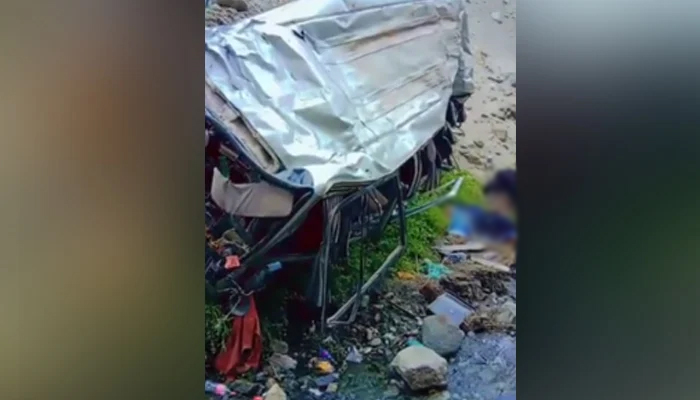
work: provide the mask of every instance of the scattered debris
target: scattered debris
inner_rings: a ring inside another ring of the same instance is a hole
[[[514,331],[516,326],[516,304],[511,300],[507,300],[505,303],[493,306],[485,306],[470,316],[462,325],[462,329],[466,331],[482,332],[485,331]]]
[[[440,285],[434,282],[429,281],[424,285],[420,288],[419,293],[424,297],[426,301],[431,302],[435,301],[444,291]]]
[[[397,274],[398,279],[403,280],[415,280],[416,276],[414,273],[407,272],[403,271],[399,271]]]
[[[479,257],[472,257],[471,260],[483,266],[487,267],[492,268],[497,271],[506,273],[510,273],[510,268],[500,263],[489,260]]]
[[[319,397],[323,396],[323,392],[315,388],[310,388],[309,391],[312,394],[317,397]]]
[[[362,363],[363,359],[363,356],[355,346],[352,346],[352,347],[348,349],[348,354],[346,357],[346,361],[350,363],[354,363],[357,364]]]
[[[374,347],[378,346],[382,344],[382,342],[381,338],[375,338],[371,340],[369,344]]]
[[[320,388],[324,388],[328,386],[330,384],[336,382],[339,378],[339,374],[335,373],[333,373],[316,378],[315,381],[316,386]]]
[[[449,293],[443,293],[434,300],[428,307],[433,313],[444,318],[444,321],[453,325],[454,326],[459,326],[473,311],[464,303]]]
[[[265,395],[264,398],[266,400],[286,400],[287,396],[285,392],[278,384],[274,384],[268,391]]]
[[[438,280],[447,275],[451,271],[446,266],[440,263],[436,263],[429,260],[424,260],[425,269],[427,277],[430,279]]]
[[[498,75],[494,76],[489,76],[488,79],[492,81],[497,83],[501,83],[505,81],[506,78],[502,76]],[[495,101],[495,98],[492,98],[492,101]]]
[[[228,385],[231,390],[244,395],[252,397],[261,394],[264,389],[262,385],[255,383],[242,379],[238,379]]]
[[[338,384],[334,382],[334,383],[329,384],[326,389],[326,392],[330,393],[334,393],[338,391]]]
[[[462,244],[445,245],[439,246],[434,247],[440,254],[446,255],[457,252],[477,252],[485,250],[486,246],[485,244],[480,242],[474,241],[470,241]]]
[[[279,340],[273,340],[270,345],[271,350],[275,353],[282,354],[287,354],[289,350],[289,347],[287,343],[283,341]]]
[[[232,391],[224,384],[211,381],[205,379],[205,394],[215,395],[223,397],[225,396],[229,396],[233,395]]]
[[[464,262],[468,259],[469,256],[465,253],[450,253],[445,256],[443,260],[443,263],[447,265],[451,265]]]
[[[423,346],[410,346],[400,351],[392,361],[391,365],[406,382],[412,390],[423,390],[433,388],[445,387],[447,384],[447,361],[433,350]]]
[[[328,350],[321,348],[319,351],[319,357],[323,359],[331,361],[332,363],[336,363],[335,359],[332,356]]]
[[[268,362],[273,368],[283,370],[294,370],[297,366],[297,361],[291,357],[285,354],[280,354],[276,353],[268,358]]]
[[[334,373],[335,369],[332,364],[328,361],[323,360],[325,361],[318,361],[315,363],[315,367],[316,371],[322,374],[329,374]]]

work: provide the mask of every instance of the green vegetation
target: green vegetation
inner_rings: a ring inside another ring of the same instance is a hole
[[[433,248],[434,242],[445,234],[448,224],[445,207],[436,207],[407,219],[407,228],[408,244],[406,252],[392,271],[418,272],[423,259],[438,260]],[[258,304],[265,344],[272,340],[284,338],[287,321],[284,316],[285,290],[273,291],[272,298],[260,299]],[[225,315],[219,305],[205,304],[205,357],[217,354],[225,345],[231,330],[231,318]],[[346,300],[355,290],[355,279],[359,270],[360,250],[360,243],[355,241],[350,250],[350,258],[348,264],[334,269],[334,275],[331,281],[333,295],[336,302]],[[365,279],[381,264],[398,242],[399,235],[398,224],[392,223],[387,228],[377,243],[367,242],[365,251],[368,255]],[[483,202],[481,183],[468,173],[463,171],[453,171],[442,174],[441,183],[449,183],[461,177],[465,178],[453,203],[478,204]],[[409,207],[421,205],[444,193],[420,194],[410,202]],[[345,349],[333,349],[335,355]],[[325,344],[327,348],[333,345]]]
[[[411,217],[407,221],[407,250],[394,268],[394,271],[418,272],[423,259],[437,259],[433,248],[435,241],[445,234],[449,222],[444,207],[436,207]],[[355,291],[354,282],[359,270],[360,258],[360,242],[354,242],[350,250],[350,259],[348,265],[340,267],[332,283],[332,289],[337,298],[346,299]],[[368,255],[367,269],[365,273],[365,280],[379,266],[399,241],[399,233],[398,224],[389,224],[379,242],[366,244],[366,251]],[[450,171],[442,175],[441,183],[449,183],[461,177],[465,178],[453,203],[462,204],[479,204],[483,203],[482,184],[466,171]],[[409,207],[419,206],[433,199],[444,192],[421,194],[410,201]]]
[[[207,355],[212,356],[217,354],[219,350],[225,347],[226,340],[228,339],[231,329],[231,318],[223,313],[221,307],[217,305],[205,304],[205,360]]]

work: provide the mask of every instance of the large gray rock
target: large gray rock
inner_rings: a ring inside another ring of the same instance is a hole
[[[426,347],[420,346],[411,346],[404,349],[398,353],[392,362],[391,365],[406,382],[411,389],[417,391],[437,387],[445,387],[447,384],[447,361],[434,351]]]
[[[445,318],[437,315],[427,316],[423,321],[422,330],[422,343],[427,347],[433,350],[441,356],[449,356],[457,353],[465,336],[464,332],[460,328],[453,325],[449,324]]]

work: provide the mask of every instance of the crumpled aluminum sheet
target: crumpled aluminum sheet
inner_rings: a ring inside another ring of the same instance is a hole
[[[389,0],[299,0],[231,25],[206,29],[205,72],[216,88],[239,112],[247,126],[258,134],[274,152],[287,170],[303,169],[311,173],[315,190],[324,194],[336,183],[362,183],[377,180],[395,171],[429,141],[445,123],[445,116],[450,96],[469,95],[473,90],[472,72],[473,67],[468,38],[466,3],[462,0],[393,1]]]

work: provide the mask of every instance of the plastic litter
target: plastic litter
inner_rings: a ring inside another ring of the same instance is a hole
[[[409,347],[412,346],[424,346],[422,343],[415,338],[414,339],[413,337],[408,339],[407,344]]]
[[[236,394],[232,391],[224,384],[206,380],[205,383],[205,394],[215,395],[217,396],[226,397],[231,396]]]
[[[432,279],[438,280],[447,275],[450,271],[446,266],[440,263],[435,263],[427,259],[423,261],[426,268],[426,273],[429,278]]]
[[[397,273],[397,277],[401,280],[414,280],[416,277],[415,273],[414,275],[413,273],[400,271],[400,272]]]
[[[449,254],[444,257],[443,262],[445,262],[451,264],[455,264],[464,262],[468,259],[468,255],[465,253],[452,253],[450,254]]]
[[[316,378],[315,382],[317,387],[322,388],[326,387],[332,383],[336,382],[339,378],[339,374],[335,373]]]
[[[447,322],[455,326],[460,326],[463,321],[473,313],[472,309],[457,298],[447,293],[443,293],[434,300],[428,307],[430,311],[437,315],[444,316],[447,320]]]
[[[337,364],[335,360],[332,356],[328,350],[321,348],[319,351],[319,357],[321,357],[323,359],[328,360],[335,364]]]
[[[349,352],[346,358],[346,361],[352,363],[358,364],[362,363],[363,359],[363,357],[359,350],[354,346],[353,345],[350,349],[349,347]]]
[[[328,361],[320,361],[316,363],[316,370],[320,373],[325,374],[329,374],[333,373],[335,369],[334,368],[332,364]]]

